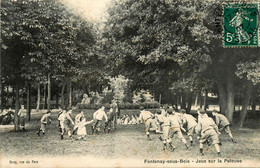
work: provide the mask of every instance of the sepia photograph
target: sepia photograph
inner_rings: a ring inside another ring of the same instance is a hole
[[[0,0],[1,6],[0,93],[0,168],[59,168],[116,167],[260,167],[260,15],[260,0],[254,0]]]

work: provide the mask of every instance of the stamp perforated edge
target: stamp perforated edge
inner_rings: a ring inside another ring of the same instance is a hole
[[[239,1],[233,0],[226,0],[222,1],[222,15],[223,19],[222,26],[222,44],[223,48],[255,48],[260,47],[260,24],[259,26],[260,20],[260,0],[237,0]],[[241,45],[233,46],[225,46],[224,31],[224,5],[227,3],[244,3],[242,2],[251,3],[257,3],[258,5],[258,17],[257,22],[258,26],[257,30],[258,36],[258,45],[252,46],[243,45],[239,46]]]

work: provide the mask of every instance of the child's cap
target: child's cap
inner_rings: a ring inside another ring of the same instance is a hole
[[[158,114],[161,114],[161,110],[156,110],[157,115]]]
[[[219,113],[219,111],[215,110],[213,110],[212,113],[214,112],[215,113]]]
[[[173,110],[171,109],[167,109],[167,113],[170,114],[172,114]]]
[[[186,110],[185,109],[181,109],[180,112],[182,113],[186,113]]]
[[[199,110],[200,114],[205,114],[207,112],[203,109]]]

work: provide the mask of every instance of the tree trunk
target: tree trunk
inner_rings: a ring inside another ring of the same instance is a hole
[[[256,111],[256,100],[255,102],[256,98],[256,92],[253,92],[252,95],[251,101],[252,113],[255,113]]]
[[[1,63],[2,57],[1,59],[2,55],[1,57],[2,54],[0,54],[0,93],[1,91],[0,96],[0,104],[1,108],[0,106],[1,112],[3,112],[3,106],[2,93],[3,95],[2,88],[2,61]]]
[[[14,122],[14,130],[17,131],[20,129],[19,122],[18,111],[19,113],[19,89],[18,85],[16,85],[15,90],[15,107]]]
[[[5,85],[1,84],[0,93],[1,91],[0,95],[2,95],[0,97],[1,101],[0,99],[1,107],[1,112],[3,112],[4,107],[4,103],[6,105],[5,101],[4,100],[4,86]]]
[[[27,89],[27,121],[30,121],[31,117],[31,92],[30,94],[31,90],[31,86],[32,85],[28,84]]]
[[[176,94],[174,97],[174,105],[176,110],[178,110],[178,96]]]
[[[48,75],[48,91],[47,104],[47,111],[50,111],[50,107],[51,103],[50,105],[51,97],[51,76],[49,72]]]
[[[7,103],[8,107],[10,106],[9,97],[9,84],[6,88],[7,95],[6,96]]]
[[[204,110],[207,110],[208,108],[208,90],[206,88],[205,92],[204,101],[203,105],[204,103]]]
[[[36,111],[39,112],[40,106],[41,97],[40,88],[40,81],[37,85],[37,104]]]
[[[234,95],[235,97],[234,89],[233,80],[230,74],[229,76],[228,74],[227,79],[227,104],[226,113],[225,111],[226,116],[231,123],[233,122],[233,118],[234,106]]]
[[[62,109],[65,109],[64,98],[64,93],[66,85],[66,82],[64,78],[62,82],[61,96],[61,105]]]
[[[245,95],[242,105],[242,110],[240,114],[240,118],[239,125],[240,128],[243,127],[244,122],[247,114],[247,108],[249,104],[250,100],[250,99],[252,95],[253,86],[251,81],[247,81],[246,86]]]
[[[15,105],[16,101],[15,103],[15,88],[16,87],[12,86],[12,105]],[[16,107],[12,106],[13,107],[15,108]]]
[[[187,113],[190,113],[191,112],[192,102],[192,96],[193,98],[192,92],[188,94],[188,103],[186,111],[187,109]]]
[[[227,104],[226,113],[225,111],[226,116],[231,123],[233,122],[233,118],[234,106],[234,95],[235,97],[234,88],[233,80],[230,74],[231,73],[228,73],[227,80]]]
[[[72,85],[70,81],[69,83],[69,108],[73,107],[72,106]]]
[[[197,90],[196,95],[194,105],[194,107],[197,107],[198,105],[198,100],[199,92]]]
[[[203,105],[202,96],[200,91],[199,98],[200,107],[202,110]]]
[[[43,109],[45,109],[46,105],[46,84],[44,82],[44,88],[43,91],[44,89],[43,97],[44,95],[43,100]]]
[[[69,103],[69,95],[70,89],[69,82],[71,81],[68,81],[67,84],[65,98],[65,109],[68,109]]]
[[[178,111],[179,110],[180,100],[180,96],[177,95],[176,98],[176,110]]]
[[[182,96],[181,97],[181,109],[186,109],[186,100],[185,102],[186,96],[184,95]]]
[[[218,97],[219,101],[220,111],[222,114],[225,114],[227,107],[227,102],[226,98],[227,98],[226,92],[224,88],[223,83],[218,81],[217,83],[218,91]]]
[[[57,91],[57,94],[55,98],[56,100],[56,108],[60,107],[59,106],[59,95]]]

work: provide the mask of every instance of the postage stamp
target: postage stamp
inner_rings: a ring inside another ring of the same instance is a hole
[[[259,2],[244,1],[238,2],[240,1],[234,2],[228,2],[226,1],[223,5],[223,14],[224,20],[223,27],[224,31],[223,38],[223,43],[224,47],[255,47],[260,46],[259,23]]]

